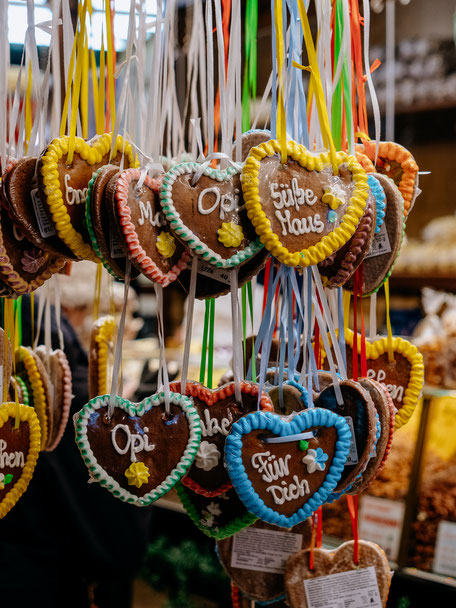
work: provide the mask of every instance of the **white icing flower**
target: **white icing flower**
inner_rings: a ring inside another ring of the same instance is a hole
[[[211,502],[208,506],[207,509],[211,515],[216,516],[222,515],[221,514],[222,512],[218,504],[218,503]]]
[[[216,445],[207,441],[202,441],[197,452],[195,460],[195,466],[205,471],[209,471],[213,468],[218,465],[221,455]]]
[[[200,519],[201,524],[206,527],[212,527],[214,523],[214,516],[210,515],[210,513],[206,511],[201,512],[203,513],[204,517]]]
[[[302,462],[307,465],[307,473],[313,473],[317,470],[319,471],[323,471],[326,465],[324,463],[318,461],[317,456],[317,451],[313,449],[308,449],[306,456],[302,457]]]

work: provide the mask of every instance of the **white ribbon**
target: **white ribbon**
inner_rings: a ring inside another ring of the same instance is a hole
[[[189,293],[187,300],[187,307],[186,330],[182,363],[181,380],[181,392],[185,395],[188,373],[189,359],[193,321],[196,288],[198,265],[198,258],[193,255],[192,262]]]
[[[242,337],[242,330],[240,320],[240,316],[238,296],[238,271],[236,267],[230,270],[230,284],[231,300],[232,322],[233,364],[233,371],[235,394],[236,400],[238,404],[242,404],[242,398],[240,382],[243,377],[243,351],[242,346],[243,342]]]
[[[195,172],[191,182],[192,185],[195,185],[199,180],[203,174],[206,169],[214,159],[224,159],[235,168],[240,172],[242,168],[242,165],[233,161],[228,155],[222,152],[213,152],[208,155]]]

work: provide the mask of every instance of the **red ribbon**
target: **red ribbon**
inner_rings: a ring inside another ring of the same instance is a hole
[[[357,566],[359,562],[359,544],[358,521],[358,495],[353,496],[349,495],[346,495],[347,504],[351,521],[352,529],[354,544],[354,562]]]

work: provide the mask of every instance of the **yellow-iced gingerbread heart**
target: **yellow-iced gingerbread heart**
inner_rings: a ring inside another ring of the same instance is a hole
[[[337,153],[338,174],[335,173],[328,153],[315,154],[293,141],[287,141],[287,162],[282,164],[280,143],[274,139],[251,149],[242,172],[242,187],[247,213],[262,243],[279,261],[287,265],[304,267],[319,263],[345,244],[353,234],[363,214],[369,192],[366,173],[355,157],[342,152]]]
[[[7,402],[0,405],[0,519],[4,517],[17,502],[27,488],[34,471],[40,448],[40,425],[34,408],[12,402]],[[17,420],[18,425],[15,429]]]
[[[120,165],[123,157],[127,167],[137,166],[130,144],[119,135],[113,145],[111,132],[87,141],[79,137],[75,138],[73,159],[68,165],[70,138],[66,136],[54,139],[42,154],[38,162],[37,176],[41,199],[46,201],[51,217],[59,237],[77,257],[97,262],[99,261],[90,243],[90,237],[85,224],[85,204],[89,182],[96,171],[106,164]]]

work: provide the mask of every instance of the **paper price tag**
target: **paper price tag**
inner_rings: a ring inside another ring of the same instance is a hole
[[[285,572],[285,566],[290,555],[299,552],[302,547],[302,535],[288,532],[247,528],[233,536],[233,541],[231,559],[231,566],[249,570],[280,574]]]
[[[366,259],[387,253],[391,252],[391,247],[388,235],[385,224],[384,222],[381,227],[379,232],[375,235],[370,249],[365,258]]]
[[[308,608],[382,608],[382,604],[379,591],[375,569],[372,565],[371,567],[328,575],[304,580],[304,585]]]
[[[43,238],[47,238],[53,236],[57,234],[55,229],[50,219],[47,214],[42,202],[39,196],[37,187],[36,189],[32,189],[30,193],[36,217],[41,235]]]
[[[456,522],[441,521],[438,526],[433,566],[433,570],[438,573],[452,576],[456,576]]]
[[[125,257],[119,238],[112,232],[111,231],[109,236],[110,242],[110,254],[112,259]]]
[[[347,464],[353,465],[358,463],[358,456],[355,438],[354,428],[353,421],[351,416],[346,416],[345,419],[349,426],[351,434],[351,442],[349,452],[349,454],[347,458],[346,463]]]
[[[206,262],[199,261],[198,270],[198,274],[203,275],[228,285],[230,284],[230,280],[229,273],[227,270],[220,269],[205,263]]]
[[[389,559],[393,560],[397,560],[402,529],[405,507],[404,503],[400,501],[394,501],[378,497],[370,496],[362,496],[360,501],[359,522],[359,533],[362,538],[376,543],[382,547]]]

